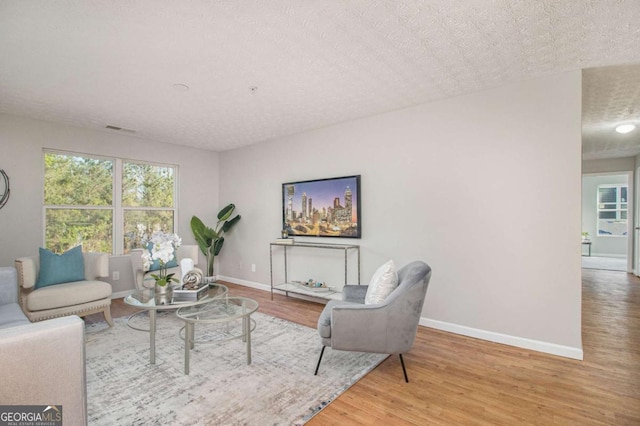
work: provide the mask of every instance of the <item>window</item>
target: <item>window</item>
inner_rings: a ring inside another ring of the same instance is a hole
[[[176,166],[160,165],[76,154],[53,152],[44,152],[44,187],[45,247],[55,252],[62,252],[81,243],[84,251],[97,251],[109,253],[127,253],[133,248],[141,247],[141,237],[154,231],[174,232],[176,217]]]
[[[165,232],[173,232],[174,226],[174,168],[170,166],[161,166],[139,163],[123,163],[122,197],[124,224],[124,253],[128,252],[133,248],[142,247],[141,240],[143,236],[157,230],[161,230]]]
[[[81,243],[85,251],[113,252],[113,161],[101,159],[59,154],[45,153],[44,161],[45,165],[44,186],[45,247],[55,252],[62,252]]]
[[[627,185],[615,184],[607,184],[605,185],[599,185],[597,194],[598,198],[597,203],[597,231],[599,236],[627,236],[627,215],[628,211],[627,194],[628,189]]]

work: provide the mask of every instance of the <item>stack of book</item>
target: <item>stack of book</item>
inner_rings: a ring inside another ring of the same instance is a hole
[[[293,245],[294,243],[294,239],[292,238],[279,238],[274,241],[278,244],[284,244]]]
[[[173,303],[190,302],[194,302],[199,300],[208,295],[208,289],[209,287],[207,283],[200,283],[197,288],[193,289],[185,289],[184,287],[181,289],[173,289]]]

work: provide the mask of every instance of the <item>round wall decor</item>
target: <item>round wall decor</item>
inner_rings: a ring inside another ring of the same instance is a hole
[[[9,198],[10,194],[10,189],[9,178],[3,169],[0,169],[0,210],[6,204]]]

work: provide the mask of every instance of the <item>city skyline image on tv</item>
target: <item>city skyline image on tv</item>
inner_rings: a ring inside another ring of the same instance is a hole
[[[361,238],[360,219],[360,175],[343,177],[285,183],[282,185],[283,207],[283,230],[292,236],[344,237],[351,238]]]

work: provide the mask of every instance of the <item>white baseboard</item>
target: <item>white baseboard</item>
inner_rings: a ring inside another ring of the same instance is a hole
[[[532,350],[573,359],[583,360],[583,350],[580,348],[569,347],[546,342],[537,341],[520,337],[507,335],[459,325],[421,317],[419,325],[428,327],[444,331],[484,340]],[[220,280],[266,291],[270,291],[270,286],[265,284],[239,279],[227,276],[219,276]],[[298,297],[302,299],[317,302],[323,302],[321,300],[290,293],[290,297]]]
[[[131,290],[127,290],[113,293],[112,292],[111,299],[123,298],[129,295],[134,289],[129,289]]]
[[[420,325],[444,331],[484,340],[532,350],[573,359],[583,360],[583,352],[582,348],[571,347],[514,336],[478,329],[421,317],[420,321]]]
[[[270,285],[260,283],[236,278],[228,276],[218,275],[218,279],[222,281],[226,281],[231,283],[240,285],[265,291],[270,291],[271,289]]]
[[[591,255],[593,257],[600,257],[619,258],[627,258],[627,255],[621,254],[604,253],[600,253],[592,252]]]

